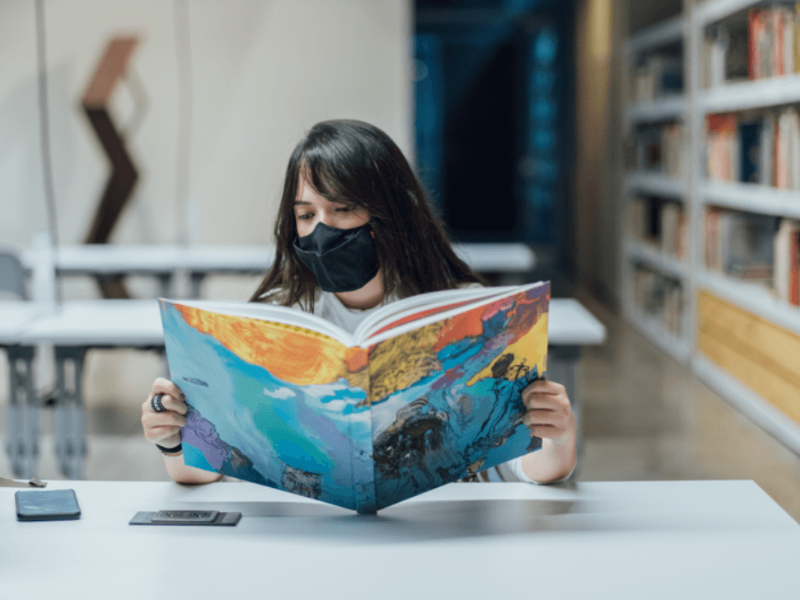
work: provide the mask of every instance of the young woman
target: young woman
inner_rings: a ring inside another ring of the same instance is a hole
[[[351,332],[376,307],[420,293],[481,284],[478,278],[455,254],[438,219],[431,213],[426,193],[400,150],[383,131],[364,122],[339,120],[317,123],[297,146],[290,158],[275,228],[276,261],[250,301],[296,306],[324,317]],[[524,420],[532,434],[543,439],[542,449],[495,468],[500,479],[533,482],[553,482],[569,476],[576,462],[576,431],[574,417],[563,385],[538,379],[522,391],[522,400],[527,409]],[[160,377],[153,383],[149,397],[141,408],[145,437],[162,449],[166,470],[180,483],[204,483],[219,480],[222,475],[184,466],[180,443],[180,429],[185,423],[186,404],[182,392],[175,384]]]

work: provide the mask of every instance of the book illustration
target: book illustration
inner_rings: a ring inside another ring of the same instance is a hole
[[[541,444],[520,421],[525,411],[519,394],[530,381],[543,375],[546,367],[549,284],[541,284],[502,298],[442,315],[440,320],[373,343],[368,340],[353,348],[310,329],[258,319],[217,313],[162,300],[162,316],[171,377],[183,390],[190,408],[182,435],[185,463],[362,512],[372,512],[428,490],[533,451]],[[260,305],[267,320],[271,307]]]

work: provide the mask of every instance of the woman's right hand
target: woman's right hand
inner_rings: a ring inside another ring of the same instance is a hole
[[[187,407],[183,393],[175,384],[164,378],[157,378],[152,385],[148,399],[142,404],[142,423],[146,439],[152,443],[171,448],[181,443],[180,428],[186,424],[186,417]],[[161,403],[166,410],[159,412],[154,411],[152,405],[152,398],[158,394],[162,394]]]

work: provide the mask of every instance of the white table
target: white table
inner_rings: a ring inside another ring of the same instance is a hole
[[[54,313],[39,317],[27,327],[21,337],[22,343],[31,346],[42,343],[52,344],[55,348],[57,377],[56,432],[56,449],[61,471],[72,480],[82,478],[86,446],[83,416],[82,381],[82,369],[86,351],[95,348],[116,348],[120,347],[162,350],[163,336],[158,303],[152,300],[95,300],[67,302]],[[576,374],[582,345],[603,343],[606,329],[580,303],[572,299],[551,299],[549,331],[550,355],[547,374],[551,379],[563,382],[572,401],[576,419],[580,423],[580,405]],[[24,477],[32,476],[36,472],[25,472]]]
[[[51,309],[47,304],[22,301],[0,301],[0,345],[6,352],[9,368],[9,403],[7,413],[7,428],[8,434],[7,451],[14,475],[34,474],[36,461],[38,454],[38,400],[34,389],[33,366],[34,347],[20,343],[24,331],[38,316]]]
[[[170,283],[175,272],[179,270],[188,272],[192,283],[191,297],[199,297],[200,286],[205,276],[212,273],[266,273],[274,261],[275,250],[273,245],[202,245],[184,246],[167,244],[151,245],[98,245],[71,245],[61,246],[56,250],[54,262],[58,273],[64,275],[83,275],[112,277],[137,274],[158,277],[161,283],[161,296],[168,296]],[[455,251],[477,272],[496,272],[517,273],[530,271],[535,265],[535,255],[528,245],[518,243],[501,244],[454,244]],[[35,254],[29,249],[22,253],[23,264],[30,270],[36,268]]]
[[[163,351],[163,334],[158,303],[154,300],[94,300],[67,302],[29,322],[20,335],[20,343],[29,347],[44,343],[54,345],[56,364],[56,450],[61,471],[67,476],[78,479],[82,477],[86,447],[83,413],[82,378],[84,358],[87,350],[98,348],[134,348]],[[25,477],[34,475],[35,471],[23,473]]]
[[[170,483],[57,481],[47,488],[74,488],[83,513],[79,521],[21,523],[15,520],[13,489],[0,487],[0,589],[4,598],[115,599],[233,598],[243,600],[267,598],[421,600],[516,598],[646,600],[709,599],[741,600],[797,598],[800,587],[800,527],[752,481],[578,483],[553,486],[499,483],[453,483],[368,517],[248,483],[223,483],[190,487]],[[160,527],[127,525],[137,511],[184,509],[238,511],[244,516],[236,527]]]

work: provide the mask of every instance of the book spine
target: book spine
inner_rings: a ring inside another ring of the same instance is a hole
[[[783,12],[779,9],[773,9],[771,13],[772,33],[773,31],[772,48],[773,76],[781,76],[785,75],[784,53],[784,35]]]
[[[800,72],[800,2],[796,2],[794,10],[793,28],[794,36],[794,72]]]
[[[789,283],[789,303],[793,306],[800,306],[800,224],[793,229],[790,246],[791,260]]]
[[[757,29],[757,25],[759,9],[750,9],[748,16],[749,52],[749,78],[752,80],[758,79],[758,71],[757,67],[759,60],[758,52]]]

